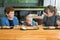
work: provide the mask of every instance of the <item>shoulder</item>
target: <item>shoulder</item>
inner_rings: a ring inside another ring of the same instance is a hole
[[[5,20],[9,18],[6,17],[2,17],[1,20]]]
[[[9,19],[6,17],[2,17],[1,20],[2,23],[7,22],[5,21]]]
[[[18,19],[15,15],[13,20],[15,21],[18,21]]]
[[[15,17],[14,15],[14,19],[17,19],[16,15]]]

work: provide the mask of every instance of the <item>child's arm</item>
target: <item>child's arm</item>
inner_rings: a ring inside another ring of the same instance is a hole
[[[35,21],[36,25],[37,27],[38,25],[37,21],[36,23]]]

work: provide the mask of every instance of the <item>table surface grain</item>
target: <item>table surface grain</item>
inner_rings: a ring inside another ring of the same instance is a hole
[[[13,29],[0,29],[0,40],[60,40],[60,30],[44,30],[42,26],[41,27],[40,25],[38,30],[20,30],[20,28],[18,29],[19,28]],[[19,25],[19,27],[20,27],[20,26]]]

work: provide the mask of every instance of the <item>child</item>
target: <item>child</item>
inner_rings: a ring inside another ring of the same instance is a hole
[[[25,18],[26,20],[25,21],[24,24],[22,25],[21,29],[28,29],[28,28],[26,28],[26,26],[32,26],[30,27],[31,29],[33,28],[33,29],[38,29],[38,24],[37,24],[38,23],[33,20],[33,18],[31,16],[28,15],[28,16],[26,16],[26,18]],[[33,27],[31,28],[31,27]]]
[[[5,10],[5,15],[7,15],[1,18],[1,22],[2,26],[6,26],[10,27],[13,26],[17,26],[19,23],[17,17],[14,16],[14,8],[12,7],[6,7]]]
[[[51,26],[49,27],[57,26],[56,19],[57,21],[57,15],[56,14],[57,10],[56,7],[50,5],[48,6],[44,9],[45,15],[43,19],[43,22],[44,26]]]
[[[35,26],[33,25],[38,25],[37,22],[34,21],[32,17],[28,16],[26,18],[26,25]]]

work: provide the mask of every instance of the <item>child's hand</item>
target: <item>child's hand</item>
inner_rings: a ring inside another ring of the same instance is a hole
[[[54,29],[56,27],[54,26],[49,26],[50,29]]]
[[[60,26],[56,26],[59,28],[60,28]]]
[[[20,26],[14,26],[13,30],[14,29],[20,29]]]

